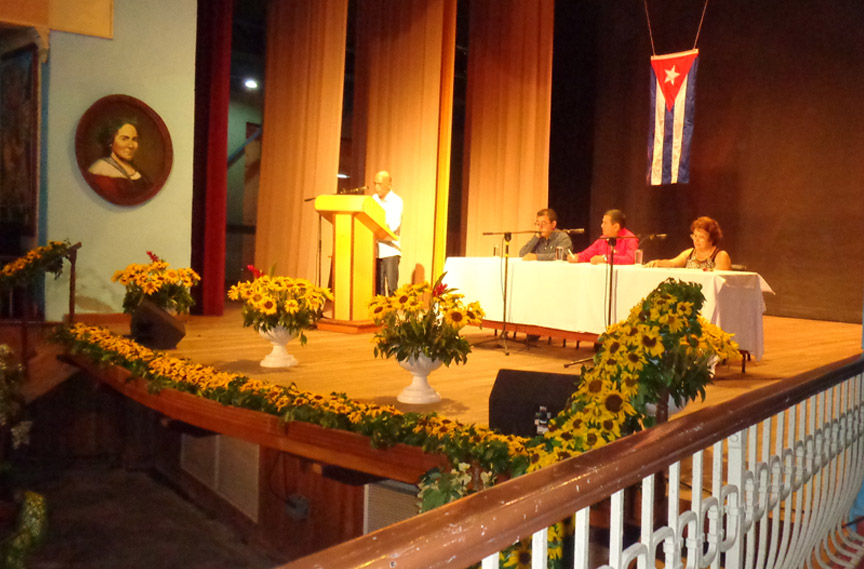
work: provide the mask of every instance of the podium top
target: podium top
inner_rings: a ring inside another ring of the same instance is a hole
[[[356,195],[320,195],[315,200],[315,209],[323,217],[332,223],[337,215],[350,215],[354,217],[370,230],[378,240],[398,240],[397,236],[390,231],[386,223],[386,215],[383,207],[370,196]]]

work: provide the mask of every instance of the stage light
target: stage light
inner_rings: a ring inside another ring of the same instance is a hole
[[[254,79],[253,78],[249,78],[244,81],[244,86],[249,90],[257,90],[259,86],[258,82]]]

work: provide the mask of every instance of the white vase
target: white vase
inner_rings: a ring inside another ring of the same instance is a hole
[[[284,368],[298,365],[298,360],[292,355],[287,352],[285,344],[297,336],[296,332],[292,332],[281,326],[277,326],[268,330],[260,329],[259,333],[262,337],[271,342],[272,346],[272,350],[260,363],[261,367],[276,368]]]
[[[412,356],[405,360],[398,362],[401,366],[412,374],[412,383],[403,389],[397,397],[398,401],[403,403],[418,404],[424,404],[437,402],[441,400],[441,395],[428,384],[428,374],[439,368],[443,362],[437,359],[433,360],[424,355],[420,354],[416,358]]]

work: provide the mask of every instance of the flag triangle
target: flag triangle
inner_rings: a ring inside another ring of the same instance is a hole
[[[676,97],[690,70],[695,59],[698,55],[698,49],[688,51],[651,57],[651,61],[658,87],[662,91],[667,109],[671,111],[674,105]]]

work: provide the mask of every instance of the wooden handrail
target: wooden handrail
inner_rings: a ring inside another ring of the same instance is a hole
[[[29,360],[28,353],[29,349],[28,326],[31,321],[29,318],[28,312],[34,311],[35,302],[33,298],[31,287],[26,286],[25,305],[21,317],[20,325],[21,343],[21,362],[26,372],[29,372]],[[77,242],[69,247],[64,255],[60,257],[61,263],[63,257],[68,259],[70,263],[69,304],[69,311],[68,324],[74,323],[75,318],[74,309],[75,311],[76,268],[77,252],[82,246],[81,242]],[[44,312],[43,310],[42,321],[44,321]]]
[[[69,248],[66,256],[70,263],[69,301],[68,323],[72,325],[75,321],[76,285],[76,271],[77,251],[82,247],[81,242],[77,242]]]
[[[615,491],[629,486],[723,439],[835,385],[852,375],[864,372],[864,356],[859,354],[741,396],[721,405],[713,406],[623,438],[609,445],[504,483],[445,506],[285,565],[284,569],[339,567],[363,567],[367,569],[466,567],[528,536],[604,499]]]

